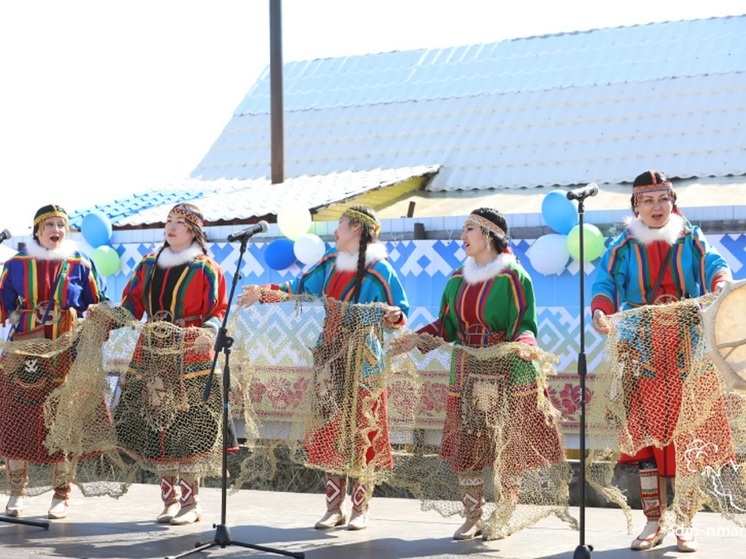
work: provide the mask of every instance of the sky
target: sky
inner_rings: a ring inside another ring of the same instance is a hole
[[[189,176],[228,123],[233,112],[269,63],[269,7],[272,0],[25,0],[0,4],[0,231],[7,228],[14,236],[29,234],[35,211],[44,204],[57,203],[71,212],[137,192],[175,185]],[[599,0],[281,0],[283,62],[411,49],[446,47],[565,32],[746,13],[745,0],[628,0],[622,3]]]

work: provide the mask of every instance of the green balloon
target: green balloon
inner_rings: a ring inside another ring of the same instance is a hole
[[[110,246],[106,245],[103,245],[96,248],[93,252],[91,257],[99,273],[103,276],[109,276],[114,274],[119,271],[120,265],[120,259],[116,250]]]
[[[596,225],[588,224],[583,224],[583,258],[585,262],[589,262],[601,256],[604,252],[605,244],[603,235]],[[567,235],[567,248],[570,255],[574,260],[580,260],[580,225],[576,225]]]

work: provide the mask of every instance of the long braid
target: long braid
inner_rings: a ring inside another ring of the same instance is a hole
[[[352,299],[356,304],[359,300],[362,282],[366,272],[366,256],[368,241],[368,234],[361,234],[360,247],[358,255],[358,259],[357,272],[355,280],[355,284]],[[366,228],[363,224],[363,233],[366,233]]]
[[[352,301],[356,303],[359,301],[360,294],[362,287],[362,283],[366,273],[366,262],[367,248],[370,243],[377,242],[380,225],[374,210],[368,206],[358,205],[349,207],[343,215],[346,215],[351,224],[358,224],[361,228],[361,233],[359,246],[357,270],[353,292]]]

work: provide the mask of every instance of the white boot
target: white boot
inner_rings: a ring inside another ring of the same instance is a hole
[[[482,528],[481,521],[484,498],[484,485],[481,471],[479,472],[459,472],[459,486],[461,501],[464,508],[466,519],[464,523],[456,530],[453,536],[453,540],[466,540],[471,539],[482,534]]]
[[[22,515],[24,504],[24,495],[11,495],[5,509],[7,516],[12,517],[18,517]]]
[[[67,517],[68,513],[68,502],[67,498],[58,498],[56,495],[52,500],[50,508],[48,511],[48,519],[62,519]]]
[[[642,508],[647,520],[646,524],[642,531],[631,544],[630,549],[635,550],[648,550],[658,545],[663,541],[665,533],[659,524],[666,506],[666,479],[659,475],[656,463],[644,461],[639,463],[639,472],[640,496]]]
[[[658,519],[649,519],[642,531],[632,543],[630,549],[638,551],[651,549],[661,543],[665,535],[660,526]]]
[[[180,475],[180,483],[181,491],[180,508],[178,512],[170,521],[170,525],[183,525],[193,523],[201,520],[201,509],[199,503],[199,478],[193,474],[185,473],[182,471]]]
[[[369,523],[368,507],[371,494],[366,486],[355,480],[352,492],[352,512],[349,523],[347,527],[348,530],[361,530],[367,528]]]
[[[463,524],[456,530],[453,536],[453,540],[464,540],[471,539],[480,535],[482,531],[479,525],[480,524],[479,519],[471,519],[467,518]]]
[[[161,497],[164,507],[161,513],[156,517],[156,522],[167,524],[179,513],[181,506],[180,502],[181,490],[180,483],[178,475],[167,475],[160,478]]]
[[[15,459],[6,459],[6,465],[7,473],[9,478],[10,494],[10,498],[6,506],[6,515],[10,517],[16,517],[21,516],[23,511],[25,490],[28,482],[27,469],[27,462]]]
[[[699,545],[693,530],[690,526],[689,528],[683,528],[676,531],[677,545],[678,552],[694,552],[698,550]]]
[[[315,525],[315,529],[323,530],[332,528],[346,524],[347,518],[342,509],[342,506],[346,495],[347,483],[347,478],[341,476],[327,475],[325,484],[326,490],[326,497],[327,511]]]

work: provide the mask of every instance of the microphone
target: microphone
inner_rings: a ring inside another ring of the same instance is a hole
[[[5,240],[12,238],[12,236],[8,229],[4,229],[0,234],[0,243],[1,243]]]
[[[268,223],[263,220],[257,223],[246,228],[236,233],[230,234],[227,238],[227,242],[243,241],[248,239],[256,234],[268,231]]]
[[[572,200],[582,200],[587,197],[594,196],[598,193],[598,187],[595,183],[591,183],[587,185],[587,186],[569,191],[566,195],[567,199]]]

